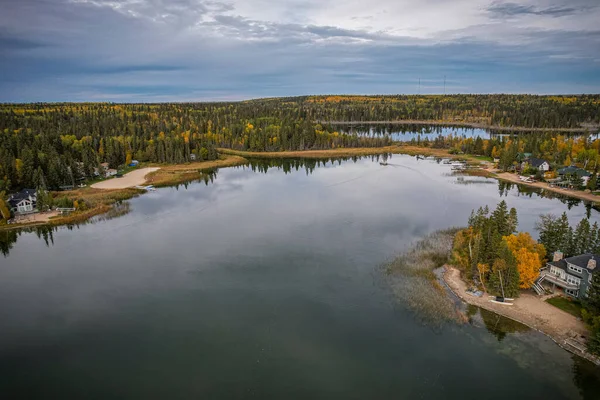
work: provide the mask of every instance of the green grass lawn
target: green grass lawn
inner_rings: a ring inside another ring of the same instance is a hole
[[[547,299],[546,302],[558,308],[575,316],[579,318],[581,317],[581,311],[582,307],[580,302],[576,300],[572,300],[564,297],[555,297]]]

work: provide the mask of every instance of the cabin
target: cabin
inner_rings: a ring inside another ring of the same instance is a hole
[[[535,158],[531,157],[526,160],[522,163],[522,168],[524,169],[528,165],[532,168],[534,168],[542,172],[546,172],[550,170],[550,165],[547,161],[543,159]]]
[[[576,175],[580,177],[583,181],[583,185],[587,185],[587,183],[591,176],[589,172],[581,168],[574,166],[570,166],[568,167],[562,168],[557,171],[559,175],[563,180]]]
[[[37,201],[37,194],[35,189],[25,189],[17,193],[10,195],[8,199],[8,203],[11,210],[15,215],[20,215],[32,213],[36,211]]]
[[[563,253],[557,250],[553,255],[553,260],[547,263],[546,267],[542,269],[539,276],[534,285],[534,288],[538,294],[542,294],[539,290],[544,283],[552,284],[553,290],[557,287],[563,290],[566,295],[582,300],[586,298],[588,289],[591,284],[593,274],[597,272],[597,261],[600,260],[600,255],[592,254],[584,254],[567,258],[563,258]]]

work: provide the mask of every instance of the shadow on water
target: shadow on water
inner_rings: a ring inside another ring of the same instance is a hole
[[[237,168],[249,168],[254,172],[267,173],[271,169],[280,170],[287,174],[304,170],[308,176],[313,173],[315,169],[320,167],[339,166],[347,162],[351,162],[356,163],[361,160],[366,159],[375,162],[379,162],[386,163],[392,158],[392,154],[385,153],[376,155],[344,157],[336,157],[320,159],[302,158],[264,158],[254,157],[248,158],[249,163],[245,166],[234,167]]]
[[[590,219],[592,209],[596,211],[600,212],[600,206],[592,202],[579,199],[567,196],[548,190],[541,188],[537,188],[525,185],[515,184],[515,183],[499,180],[498,183],[498,190],[500,197],[507,197],[509,193],[515,189],[518,196],[522,196],[531,198],[535,196],[541,198],[554,199],[566,205],[569,210],[583,204],[586,210],[586,217]]]
[[[501,342],[509,334],[529,332],[532,329],[518,322],[495,313],[472,305],[467,306],[466,314],[471,324],[477,325],[475,321],[479,311],[479,315],[487,331],[497,338],[498,342]]]

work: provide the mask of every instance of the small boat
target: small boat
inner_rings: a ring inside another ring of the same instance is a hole
[[[507,299],[499,296],[494,297],[496,298],[490,300],[490,302],[491,302],[503,305],[513,305],[513,303],[509,303],[505,301],[509,299]]]
[[[514,301],[514,298],[504,298],[505,301]],[[490,295],[489,298],[496,299],[497,297],[500,298],[499,296],[494,296]]]

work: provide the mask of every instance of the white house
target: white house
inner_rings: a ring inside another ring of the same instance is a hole
[[[522,166],[523,168],[527,164],[532,168],[534,168],[542,172],[546,172],[550,170],[550,164],[545,160],[537,158],[532,158],[527,159],[523,164]]]
[[[25,214],[32,213],[36,211],[36,205],[37,199],[36,190],[32,189],[25,189],[20,192],[11,195],[8,199],[8,203],[10,207],[12,212],[17,215],[21,214]]]

